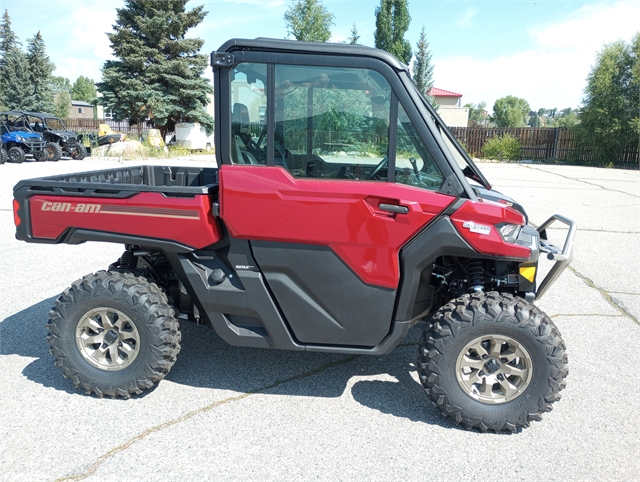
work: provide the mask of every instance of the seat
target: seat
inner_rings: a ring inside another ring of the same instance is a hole
[[[247,106],[241,103],[234,103],[232,111],[232,161],[237,164],[248,164],[257,165],[258,163],[255,157],[248,149],[251,143],[251,137],[249,132],[250,122],[249,114]]]

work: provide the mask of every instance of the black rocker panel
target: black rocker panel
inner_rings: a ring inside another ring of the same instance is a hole
[[[351,271],[330,248],[323,246],[255,241],[250,241],[254,257],[266,279],[268,285],[297,340],[302,343],[360,346],[374,347],[390,332],[396,291],[366,284]]]

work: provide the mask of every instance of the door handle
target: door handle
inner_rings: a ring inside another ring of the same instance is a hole
[[[393,213],[402,214],[408,214],[409,212],[409,208],[405,206],[390,204],[381,203],[380,205],[379,203],[379,209],[389,212]]]

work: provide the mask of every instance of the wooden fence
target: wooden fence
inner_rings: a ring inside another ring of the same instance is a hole
[[[470,155],[477,157],[484,157],[483,148],[484,144],[488,139],[508,134],[518,139],[521,145],[520,159],[569,161],[578,162],[593,163],[598,161],[592,148],[580,146],[575,131],[566,128],[475,128],[452,127],[450,129],[456,138],[463,143]],[[619,154],[619,163],[625,165],[638,164],[640,158],[638,144]]]
[[[97,131],[99,127],[99,124],[108,124],[114,132],[126,134],[131,137],[134,136],[139,136],[149,128],[144,122],[132,125],[125,121],[120,122],[109,119],[76,118],[63,119],[64,124],[66,125],[67,129],[78,132]]]

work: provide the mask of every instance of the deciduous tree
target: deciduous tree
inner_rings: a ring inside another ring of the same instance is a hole
[[[497,127],[507,128],[510,127],[522,127],[526,126],[526,118],[530,111],[530,107],[527,101],[524,99],[513,96],[506,96],[495,101],[493,108],[495,121]]]
[[[559,116],[554,120],[554,127],[573,127],[577,125],[579,121],[578,117],[575,111],[570,108],[563,110],[567,112]]]
[[[623,150],[637,149],[640,132],[639,105],[640,79],[640,31],[628,42],[620,41],[605,45],[602,51],[597,55],[596,62],[588,77],[583,104],[579,117],[580,121],[579,130],[583,144],[588,145],[594,149],[598,158],[598,163],[605,164],[619,162]]]
[[[464,104],[469,110],[469,114],[468,127],[477,127],[483,125],[483,124],[487,117],[484,113],[486,110],[486,102],[483,101],[476,105],[472,103]]]
[[[72,87],[69,79],[65,77],[59,76],[51,76],[51,88],[54,93],[61,92],[70,92]]]
[[[202,76],[208,64],[207,56],[199,53],[204,41],[198,38],[186,38],[187,31],[201,23],[207,14],[201,5],[187,12],[186,7],[187,0],[177,0],[169,2],[157,0],[125,0],[125,8],[118,9],[114,32],[107,34],[116,60],[105,61],[102,81],[96,85],[102,96],[98,102],[112,111],[117,120],[127,119],[131,124],[148,119],[164,131],[173,129],[177,122],[200,122],[210,133],[213,129],[213,119],[204,110],[208,101],[207,95],[213,92],[210,81]]]
[[[297,41],[326,42],[331,38],[331,26],[334,25],[334,15],[322,4],[321,0],[293,0],[284,15],[284,19],[287,27],[288,34],[293,36]]]
[[[376,29],[374,33],[375,47],[386,51],[394,55],[400,60],[408,65],[412,56],[411,43],[403,37],[408,30],[411,19],[408,10],[407,0],[381,0],[380,5],[375,9],[376,23]]]
[[[68,118],[70,113],[71,105],[71,97],[68,91],[63,90],[58,92],[55,96],[54,107],[53,114],[58,117],[63,118]]]
[[[76,80],[71,88],[70,92],[73,100],[79,100],[84,101],[89,103],[93,103],[96,98],[96,91],[95,84],[93,80],[83,76],[79,76]]]

